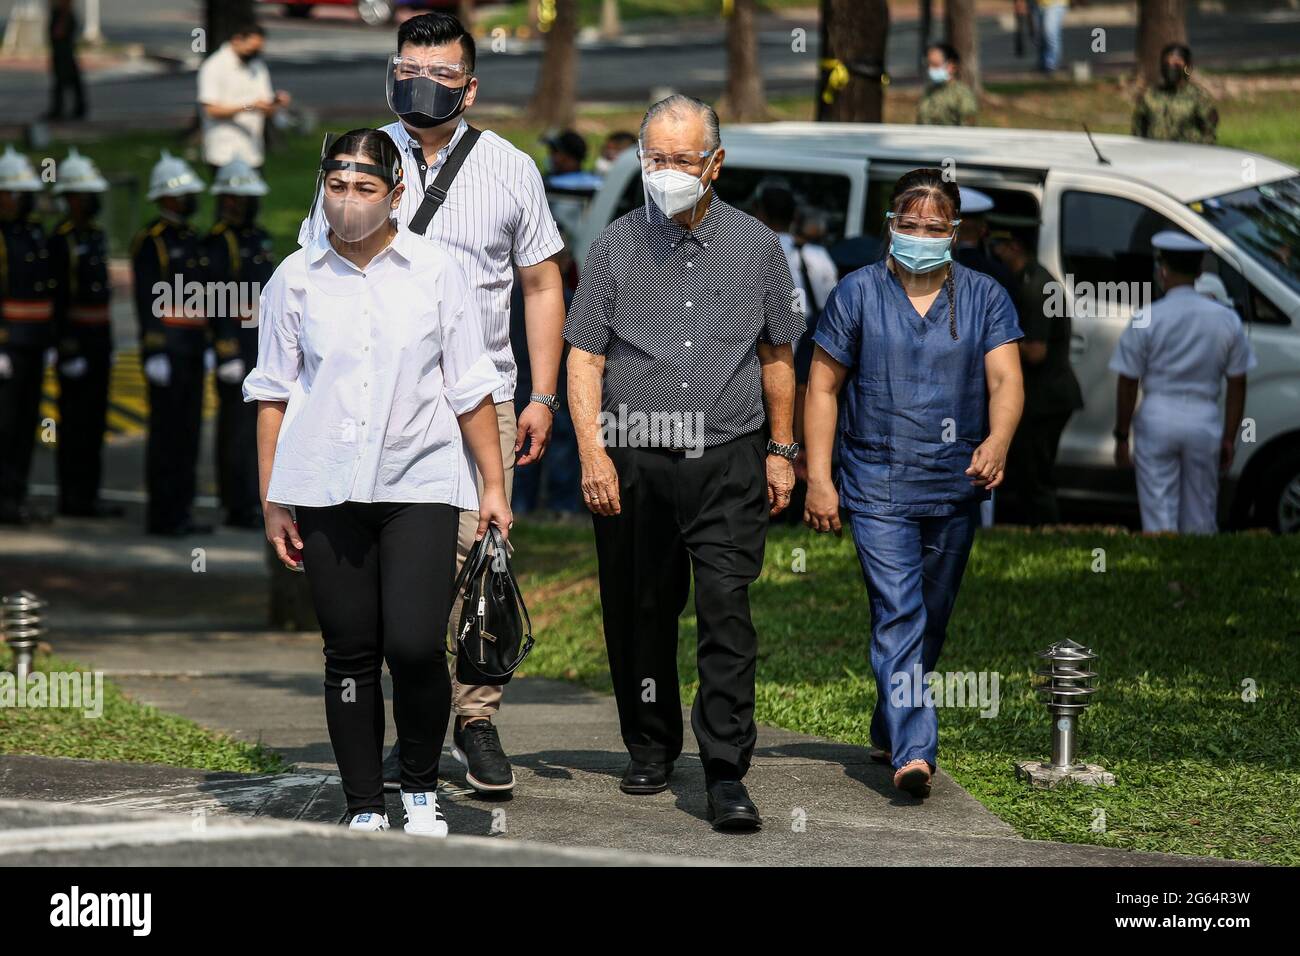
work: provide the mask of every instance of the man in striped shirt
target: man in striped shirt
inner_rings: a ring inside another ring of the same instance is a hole
[[[551,433],[563,339],[564,303],[561,276],[554,258],[564,246],[548,206],[540,173],[533,159],[491,131],[483,131],[449,188],[446,198],[423,234],[451,251],[465,270],[484,324],[485,343],[505,383],[494,393],[508,494],[511,490],[514,465],[527,466],[542,458]],[[408,226],[422,202],[425,192],[469,128],[462,115],[476,100],[475,41],[454,16],[436,12],[409,18],[398,29],[397,52],[388,65],[397,78],[428,79],[418,97],[389,96],[399,120],[383,128],[403,153],[405,186],[398,213],[399,226]],[[454,656],[451,663],[455,714],[453,755],[467,766],[467,781],[478,791],[496,792],[512,790],[515,778],[491,720],[500,707],[500,686],[464,686],[455,681]],[[523,291],[534,398],[516,418],[514,400],[517,371],[509,339],[511,294],[516,266]],[[462,563],[473,543],[478,512],[462,513],[457,556]],[[302,245],[326,227],[319,203],[313,216],[304,222],[299,239]],[[384,764],[385,781],[395,786],[399,772],[396,746]],[[459,621],[459,601],[451,618]]]

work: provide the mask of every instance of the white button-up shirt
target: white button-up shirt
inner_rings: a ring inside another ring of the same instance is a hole
[[[1144,396],[1178,396],[1210,404],[1218,401],[1224,378],[1243,375],[1258,364],[1241,319],[1234,311],[1195,291],[1190,284],[1173,288],[1151,306],[1149,312],[1139,312],[1121,335],[1109,364],[1110,370],[1126,377],[1140,380]]]
[[[273,98],[274,92],[268,68],[260,58],[245,64],[227,42],[205,60],[198,72],[198,101],[200,105],[238,106],[242,107]],[[264,157],[263,141],[265,117],[259,110],[242,110],[228,119],[213,119],[201,108],[204,160],[214,165],[223,166],[235,159],[241,159],[255,167],[261,167]]]
[[[494,403],[513,399],[518,372],[510,342],[510,305],[515,266],[534,266],[560,251],[565,246],[548,205],[541,175],[532,158],[495,133],[484,130],[456,176],[445,200],[424,234],[449,251],[462,266],[475,296],[486,345],[503,380],[493,396]],[[421,147],[399,120],[381,128],[392,137],[402,156],[405,188],[395,220],[404,231],[423,201],[425,185],[432,182],[468,128],[463,117],[448,144],[427,164]],[[302,221],[298,243],[307,246],[328,229],[318,200],[314,215]]]
[[[260,300],[258,364],[244,380],[244,400],[287,401],[287,409],[278,440],[267,499],[284,505],[329,506],[345,501],[446,503],[469,511],[479,507],[473,471],[456,417],[473,409],[502,382],[485,346],[475,303],[461,266],[439,246],[402,229],[363,270],[337,253],[324,236],[284,259],[263,291]]]

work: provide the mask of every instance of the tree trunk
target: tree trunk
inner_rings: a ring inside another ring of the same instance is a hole
[[[250,22],[256,22],[253,0],[206,0],[205,7],[206,50],[205,55],[215,52],[232,34],[234,28],[238,25]]]
[[[945,0],[945,28],[946,40],[956,51],[961,59],[961,77],[977,94],[982,88],[980,73],[978,31],[975,7],[975,0]]]
[[[1149,85],[1159,84],[1160,80],[1160,51],[1166,44],[1177,42],[1185,43],[1187,38],[1185,0],[1138,0],[1137,55],[1137,74]]]
[[[600,27],[600,33],[603,37],[611,38],[621,35],[621,24],[618,6],[618,0],[602,0]]]
[[[883,122],[885,56],[889,26],[888,0],[822,0],[821,33],[821,55],[816,118],[820,121],[845,122]],[[827,66],[826,60],[838,61],[838,65]],[[848,80],[842,86],[838,82],[839,78]]]
[[[540,0],[528,0],[527,13],[527,23],[531,31],[537,31],[539,26],[539,4]]]
[[[727,57],[728,67],[727,82],[721,110],[730,121],[741,122],[763,121],[767,115],[765,92],[758,56],[758,42],[755,24],[755,0],[733,0],[731,12],[727,19]]]
[[[547,31],[534,94],[529,107],[529,118],[551,128],[566,128],[572,124],[575,113],[576,75],[576,49],[575,42],[577,22],[576,0],[555,0],[555,17]]]

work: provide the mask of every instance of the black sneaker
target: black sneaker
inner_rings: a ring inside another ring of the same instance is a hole
[[[453,736],[452,757],[466,767],[466,780],[476,791],[491,793],[507,792],[513,789],[515,782],[511,766],[502,748],[497,731],[489,719],[473,719],[462,727],[458,718]]]

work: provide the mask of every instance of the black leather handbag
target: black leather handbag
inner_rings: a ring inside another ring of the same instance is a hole
[[[467,685],[502,685],[508,682],[530,652],[534,643],[529,615],[510,565],[504,540],[496,526],[490,526],[488,533],[472,547],[456,580],[455,593],[463,598],[463,605],[450,650],[456,654],[456,673],[458,682]]]

